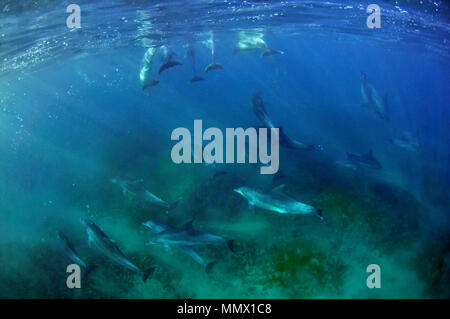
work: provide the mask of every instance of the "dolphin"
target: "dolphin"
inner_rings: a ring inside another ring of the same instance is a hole
[[[317,216],[321,219],[323,219],[321,210],[306,204],[299,202],[283,193],[284,184],[279,186],[278,186],[271,191],[267,192],[262,191],[246,187],[241,187],[233,190],[237,193],[241,195],[248,200],[250,210],[254,211],[254,206],[267,210],[282,214],[311,214]]]
[[[269,56],[276,55],[280,54],[281,55],[285,53],[283,51],[270,49],[267,48],[261,55],[261,57],[267,57]]]
[[[211,32],[211,36],[209,40],[206,41],[206,45],[210,48],[212,57],[212,61],[205,69],[205,71],[206,73],[214,70],[225,70],[225,69],[221,64],[217,63],[216,64],[215,55],[215,51],[216,53],[215,47],[214,34],[215,33]]]
[[[401,148],[411,152],[418,152],[419,150],[420,145],[418,140],[417,137],[413,136],[411,132],[407,131],[405,131],[400,135],[402,136],[392,139],[388,140],[393,144]]]
[[[139,77],[143,91],[150,92],[152,88],[152,87],[156,86],[159,82],[159,80],[153,78],[152,71],[152,65],[153,59],[157,49],[153,47],[150,47],[146,52],[143,58]]]
[[[225,70],[225,69],[222,65],[215,62],[212,62],[212,63],[208,65],[205,69],[205,71],[206,73],[210,71],[217,70]]]
[[[312,150],[317,149],[320,147],[313,144],[306,145],[298,141],[291,139],[290,137],[286,135],[282,127],[280,127],[279,130],[279,141],[280,145],[286,148],[304,150]]]
[[[142,275],[142,278],[145,283],[149,276],[153,272],[154,268],[153,267],[143,271],[133,264],[127,258],[115,243],[115,242],[108,237],[101,229],[101,228],[92,221],[84,218],[83,222],[86,228],[88,236],[88,241],[90,248],[93,245],[104,255],[110,260],[115,263],[138,274]]]
[[[240,31],[238,34],[239,40],[235,48],[235,52],[247,51],[252,50],[261,50],[267,51],[268,49],[267,45],[263,39],[264,34],[258,31],[250,30],[246,30],[248,31]]]
[[[161,48],[162,53],[163,57],[163,63],[159,69],[159,74],[168,69],[179,65],[182,65],[182,63],[176,60],[174,60],[174,56],[175,56],[174,52],[167,47],[169,46],[163,45]]]
[[[169,203],[163,200],[154,194],[146,190],[145,193],[145,200],[155,205],[160,206],[166,209],[166,213],[167,213],[171,210],[172,210],[177,206],[181,199],[179,199],[171,203]]]
[[[84,276],[87,277],[88,275],[95,267],[94,265],[90,266],[86,266],[88,265],[79,257],[77,252],[72,243],[69,239],[62,231],[57,231],[57,235],[60,241],[60,245],[63,251],[68,258],[74,263],[78,265],[82,268],[83,268],[85,273]]]
[[[361,71],[361,94],[363,101],[363,106],[366,107],[376,114],[381,118],[389,122],[389,118],[387,102],[387,94],[383,99],[380,95],[376,89],[367,82],[367,74]]]
[[[336,166],[345,168],[350,169],[356,171],[358,167],[351,161],[349,160],[338,160],[333,164]]]
[[[177,206],[181,199],[176,200],[175,202],[169,203],[159,197],[151,192],[145,189],[142,179],[135,181],[130,181],[113,178],[109,180],[114,184],[118,184],[121,188],[124,195],[128,195],[130,194],[136,196],[141,199],[154,205],[159,206],[165,209],[167,213],[177,207]]]
[[[359,155],[357,154],[347,153],[347,157],[350,162],[359,167],[364,167],[379,170],[377,169],[382,169],[382,165],[380,163],[374,156],[372,151],[370,149],[370,151],[364,154]]]
[[[254,92],[251,99],[252,107],[253,111],[258,118],[262,123],[264,127],[270,129],[275,127],[272,121],[269,117],[264,105],[260,92]],[[298,141],[292,139],[286,135],[282,127],[280,127],[278,132],[279,136],[279,144],[285,148],[305,150],[317,150],[321,149],[321,146],[312,144],[308,145],[302,143]]]
[[[317,151],[321,151],[323,150],[323,146],[319,144],[318,145],[314,144],[305,144],[296,140],[290,138],[284,131],[283,127],[280,126],[278,130],[279,138],[279,145],[285,148],[299,150]],[[259,126],[257,125],[253,127],[257,128],[255,129],[264,128],[269,128],[266,126]]]
[[[285,53],[279,50],[274,50],[269,48],[263,39],[264,34],[257,30],[249,30],[247,31],[240,31],[238,35],[239,36],[239,40],[235,48],[235,52],[238,52],[254,50],[264,50],[260,57],[266,57],[280,54],[280,55]]]
[[[266,127],[270,129],[275,128],[275,127],[272,121],[269,117],[265,108],[260,92],[254,92],[251,99],[252,107],[253,111],[258,118],[264,125]]]
[[[212,245],[220,245],[227,246],[230,250],[234,252],[233,244],[233,240],[226,240],[220,236],[197,230],[193,226],[193,221],[191,220],[178,228],[168,229],[158,233],[154,241],[152,242],[167,245],[173,245],[189,247],[197,246]]]
[[[191,64],[193,72],[193,76],[190,81],[190,83],[198,82],[199,81],[203,80],[205,79],[197,75],[196,68],[195,55],[195,51],[193,45],[189,43],[190,44],[186,45],[186,54]]]
[[[183,253],[192,258],[192,259],[203,267],[206,273],[209,273],[214,265],[218,262],[216,261],[206,262],[192,247],[188,246],[178,246],[178,247]]]
[[[216,261],[208,262],[210,263],[205,262],[191,246],[192,245],[174,244],[169,241],[162,240],[158,238],[158,234],[165,232],[171,232],[175,233],[181,230],[174,227],[154,221],[147,221],[142,224],[156,233],[156,239],[152,240],[151,243],[156,244],[161,244],[168,248],[172,245],[177,247],[180,251],[187,255],[204,268],[207,273],[209,273],[211,269],[216,263]]]

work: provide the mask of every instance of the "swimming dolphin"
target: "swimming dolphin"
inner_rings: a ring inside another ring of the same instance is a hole
[[[265,127],[270,129],[275,127],[272,121],[269,117],[264,105],[263,101],[259,92],[254,92],[251,99],[252,107],[253,111],[255,114]],[[317,146],[312,144],[308,145],[302,143],[298,141],[292,139],[286,135],[282,127],[280,127],[278,132],[279,136],[279,144],[285,148],[305,150],[316,150],[321,149],[321,146]]]
[[[206,273],[209,273],[214,265],[218,262],[216,261],[206,262],[192,247],[188,246],[178,246],[179,249],[185,254],[192,258],[192,259],[203,267]]]
[[[189,43],[190,44],[186,45],[186,53],[189,60],[191,64],[193,72],[193,76],[190,81],[190,83],[198,82],[199,81],[203,80],[205,79],[197,75],[196,68],[195,55],[195,51],[193,45]]]
[[[283,184],[268,192],[261,191],[246,187],[241,187],[233,190],[237,193],[241,195],[248,200],[248,204],[251,211],[254,211],[254,206],[267,210],[283,214],[311,214],[317,216],[321,219],[323,219],[321,210],[300,202],[290,197],[283,193],[284,184]]]
[[[212,61],[205,69],[205,71],[206,73],[210,71],[217,70],[225,70],[225,69],[221,64],[217,63],[216,64],[215,55],[215,47],[214,34],[215,33],[211,32],[211,36],[209,40],[207,42],[206,40],[206,45],[210,48],[212,57]]]
[[[312,144],[306,145],[298,141],[292,139],[288,136],[285,133],[282,127],[280,127],[279,130],[279,141],[280,145],[286,148],[304,150],[312,150],[317,149],[320,147]]]
[[[381,118],[389,122],[389,118],[387,102],[387,94],[383,99],[379,94],[376,89],[367,82],[367,74],[361,71],[361,94],[363,101],[363,106],[366,107],[375,113]]]
[[[268,115],[263,102],[260,92],[254,92],[251,99],[252,107],[253,111],[258,118],[264,125],[266,127],[271,129],[275,127]]]
[[[97,249],[110,260],[115,263],[138,274],[142,275],[142,278],[145,283],[149,276],[153,272],[154,268],[150,268],[144,271],[141,270],[127,259],[127,258],[115,243],[115,242],[108,237],[100,228],[100,227],[90,220],[84,218],[83,222],[87,230],[89,247],[96,246]]]
[[[154,79],[152,73],[152,65],[153,59],[157,49],[153,47],[150,47],[146,52],[143,58],[140,72],[140,76],[139,76],[142,88],[143,91],[150,92],[152,88],[152,87],[156,86],[159,82],[159,80]]]
[[[88,275],[95,267],[94,265],[90,266],[87,266],[87,265],[79,256],[72,243],[69,239],[62,231],[58,231],[57,234],[60,241],[60,245],[63,251],[68,258],[74,263],[78,265],[82,268],[84,269],[84,276],[87,277]]]
[[[354,164],[359,167],[364,167],[379,170],[377,169],[382,169],[382,165],[380,163],[374,156],[371,150],[368,153],[359,155],[355,154],[347,153],[347,157],[349,161],[350,161]]]
[[[264,57],[266,57],[279,54],[281,55],[285,53],[283,51],[270,49],[266,48],[268,49],[264,51],[261,56]]]
[[[159,206],[165,209],[167,213],[177,207],[177,206],[181,199],[176,200],[175,202],[169,203],[160,198],[156,195],[145,189],[142,179],[135,181],[130,181],[113,178],[110,181],[115,184],[118,184],[121,188],[124,195],[130,194],[136,196],[141,199],[154,205]]]
[[[175,228],[169,225],[150,220],[143,223],[142,224],[148,228],[156,233],[160,233],[167,230],[171,229],[175,229]]]
[[[225,69],[222,65],[215,62],[212,62],[212,63],[208,65],[205,69],[205,71],[206,73],[210,71],[217,70],[225,70]]]
[[[309,144],[307,145],[296,140],[291,139],[288,135],[284,132],[283,127],[279,127],[279,144],[283,147],[290,149],[304,150],[315,151],[323,150],[323,148],[321,145]],[[268,128],[265,126],[256,126],[255,128],[257,129],[262,128]]]
[[[252,30],[249,30],[245,31],[240,31],[238,34],[239,40],[235,48],[235,52],[247,51],[252,50],[258,50],[260,49],[267,50],[268,48],[265,42],[262,38],[264,34],[256,30],[256,31]]]
[[[402,136],[392,139],[388,140],[395,145],[408,151],[413,152],[418,152],[420,145],[418,140],[412,133],[408,131],[404,131],[401,135]]]
[[[264,34],[257,30],[248,30],[238,32],[239,40],[235,48],[235,52],[239,52],[253,50],[264,50],[260,57],[265,57],[278,54],[284,54],[284,51],[269,49],[269,48],[263,39]]]
[[[168,229],[157,234],[156,239],[152,242],[167,245],[173,245],[189,247],[197,246],[210,245],[220,245],[227,246],[230,250],[234,252],[233,244],[233,240],[226,240],[220,236],[200,231],[196,229],[192,226],[193,221],[191,220],[179,228]]]
[[[190,246],[176,244],[172,244],[172,246],[176,246],[180,251],[187,255],[204,268],[206,272],[210,272],[212,266],[216,264],[216,261],[210,262],[209,263],[205,262],[203,258],[201,258],[195,250]],[[175,232],[178,230],[174,227],[161,223],[153,221],[147,221],[142,224],[157,234],[167,231],[171,231]],[[171,247],[167,241],[162,243],[158,240],[153,240],[149,243],[156,244],[163,244],[167,248]]]
[[[345,168],[350,169],[356,171],[358,168],[352,161],[348,160],[339,160],[335,162],[334,165]]]
[[[161,49],[163,57],[163,63],[159,69],[159,74],[168,69],[179,65],[182,65],[182,63],[176,60],[174,60],[175,55],[173,51],[168,48],[168,46],[164,45],[159,49]]]

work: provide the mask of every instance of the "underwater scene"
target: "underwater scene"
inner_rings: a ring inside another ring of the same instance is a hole
[[[450,23],[450,13],[447,1],[363,1],[101,0],[0,0],[0,298],[290,298],[450,298]]]

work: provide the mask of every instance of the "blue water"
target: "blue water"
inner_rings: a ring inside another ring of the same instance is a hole
[[[367,3],[230,1],[104,2],[78,1],[82,11],[81,29],[69,30],[65,24],[67,1],[43,1],[39,6],[23,1],[1,1],[0,14],[0,296],[24,298],[248,298],[449,298],[449,246],[450,116],[448,83],[450,79],[448,5],[441,1],[418,4],[382,2],[382,29],[368,29],[365,23]],[[180,126],[193,131],[194,120],[202,119],[204,128],[247,128],[261,125],[252,110],[251,96],[259,90],[269,117],[290,137],[305,144],[321,145],[316,151],[280,148],[280,170],[276,176],[259,174],[260,164],[174,164],[171,159],[171,131]],[[156,235],[140,224],[149,219],[177,227],[192,219],[196,228],[234,241],[234,253],[223,246],[203,245],[195,249],[204,260],[217,262],[210,272],[179,249],[146,244]],[[244,198],[232,190],[242,186],[267,190],[284,183],[289,196],[323,210],[323,220],[311,215],[278,214],[258,207],[252,214]],[[95,221],[135,266],[155,269],[145,284],[139,275],[113,262],[89,244],[83,219]],[[152,74],[161,81],[149,93],[142,90],[139,76],[143,56],[150,46],[169,45],[183,64],[156,75],[161,62],[160,51],[155,58]],[[68,289],[66,267],[72,262],[62,250],[57,231],[66,233],[82,259],[97,266],[82,282],[82,289]],[[262,50],[234,53],[239,31],[259,29],[267,46],[285,53],[262,58]],[[369,83],[388,101],[389,122],[362,105],[361,72],[365,72]],[[135,194],[125,193],[111,178],[143,183],[145,189],[170,202],[182,199],[169,213]],[[371,150],[383,169],[345,167],[338,164],[347,160],[347,153],[362,154]],[[379,290],[366,287],[368,264],[380,264],[382,285]],[[192,74],[185,47],[188,42],[195,48],[197,73],[206,80],[189,84]],[[214,32],[216,60],[226,69],[205,73],[204,69],[212,60],[210,49],[204,44]],[[406,131],[413,135],[419,146],[412,152],[392,142]]]

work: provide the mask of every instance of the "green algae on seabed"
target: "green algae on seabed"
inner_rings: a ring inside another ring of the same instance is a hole
[[[167,153],[161,152],[156,158],[138,157],[130,168],[107,166],[97,181],[92,178],[84,185],[78,185],[75,195],[68,197],[64,213],[71,213],[48,219],[39,229],[41,242],[30,246],[23,244],[1,244],[0,251],[2,259],[0,297],[95,298],[269,298],[366,297],[408,297],[427,296],[448,297],[448,241],[423,233],[419,220],[425,214],[423,207],[407,193],[385,183],[364,179],[356,175],[340,176],[328,167],[323,174],[317,174],[311,164],[291,175],[305,177],[287,182],[287,192],[294,197],[323,209],[324,221],[312,216],[281,215],[258,209],[255,214],[249,213],[246,202],[232,191],[234,187],[244,184],[260,183],[258,179],[252,180],[237,177],[232,170],[218,178],[211,177],[217,170],[194,165],[182,167],[166,160]],[[140,224],[144,221],[151,219],[178,225],[194,217],[196,226],[235,240],[236,253],[215,247],[198,250],[204,259],[219,261],[210,274],[206,275],[200,266],[179,252],[169,252],[146,245],[152,234]],[[87,248],[87,234],[75,216],[92,218],[113,239],[128,258],[140,268],[155,266],[155,271],[144,285],[141,276],[113,264],[96,251]],[[77,247],[81,257],[99,265],[85,281],[80,291],[67,290],[65,268],[70,261],[53,244],[58,229],[65,231]],[[169,201],[182,197],[184,201],[169,215],[133,195],[124,195],[118,186],[108,181],[111,177],[122,178],[123,171],[138,179],[143,178],[149,190]],[[365,267],[372,262],[381,262],[386,277],[393,280],[384,285],[392,291],[368,292],[365,286]],[[259,225],[258,232],[248,229],[251,225]],[[411,280],[411,286],[403,285],[402,280]],[[145,168],[151,160],[151,169]],[[241,220],[249,227],[242,227]]]
[[[325,253],[323,249],[313,242],[301,241],[284,246],[272,252],[272,263],[267,268],[272,270],[266,283],[269,285],[279,285],[289,292],[289,295],[293,298],[314,298],[327,292],[329,295],[332,290],[337,296],[337,292],[343,285],[346,268],[345,264],[335,255]]]

